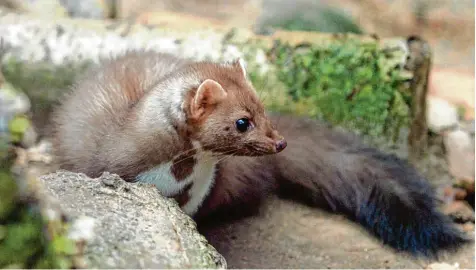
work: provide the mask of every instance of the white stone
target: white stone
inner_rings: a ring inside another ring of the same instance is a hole
[[[450,172],[454,177],[459,178],[470,179],[474,179],[475,169],[474,164],[475,166],[474,140],[468,133],[460,129],[446,133],[444,139],[444,143]]]
[[[460,269],[458,263],[453,264],[453,265],[446,263],[433,263],[429,265],[428,265],[426,269],[437,270],[456,270]]]
[[[1,60],[6,61],[11,58],[27,62],[46,61],[58,65],[76,62],[80,59],[92,61],[98,63],[100,58],[113,56],[124,51],[129,50],[148,48],[158,52],[165,52],[192,58],[196,60],[229,61],[238,58],[245,58],[244,52],[237,46],[223,43],[224,34],[210,30],[199,31],[186,37],[178,43],[173,34],[165,34],[153,33],[147,30],[143,30],[124,37],[113,31],[109,31],[105,33],[99,33],[90,29],[81,27],[77,25],[60,24],[30,18],[25,22],[19,21],[0,23],[0,38],[4,44],[9,49],[7,53]],[[261,66],[267,63],[260,63]],[[154,34],[154,38],[149,37]]]
[[[437,97],[428,97],[427,102],[427,120],[429,129],[434,132],[438,133],[446,129],[451,128],[457,126],[458,122],[458,112],[456,107],[445,100]]]

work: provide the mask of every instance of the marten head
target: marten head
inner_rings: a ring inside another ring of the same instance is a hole
[[[238,60],[230,64],[199,63],[193,68],[195,75],[199,77],[200,84],[189,91],[184,103],[186,113],[189,136],[198,141],[203,149],[217,153],[228,155],[256,156],[279,153],[286,147],[287,143],[274,127],[266,115],[264,107],[251,83],[247,80],[246,71],[241,61]]]

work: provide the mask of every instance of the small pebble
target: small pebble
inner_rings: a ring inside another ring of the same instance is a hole
[[[118,184],[116,180],[112,178],[102,178],[101,181],[104,185],[108,187],[117,188],[117,184]]]
[[[461,178],[467,178],[469,179],[474,178],[475,170],[475,163],[474,142],[468,133],[462,130],[455,130],[445,134],[444,139],[444,143],[447,155],[447,159],[449,167],[450,172],[454,177]]]
[[[434,263],[427,266],[426,269],[437,270],[458,270],[459,268],[459,264],[457,263],[453,264],[453,265],[446,263]]]
[[[445,187],[443,190],[443,200],[448,203],[450,203],[454,201],[454,200],[461,201],[465,200],[468,195],[468,190],[463,187],[459,186],[451,187],[450,185],[449,187]]]
[[[455,185],[458,187],[459,187],[466,190],[469,193],[474,193],[475,191],[475,179],[466,178],[462,178],[458,180],[457,180]]]
[[[453,202],[448,204],[443,207],[443,212],[451,217],[455,222],[459,223],[474,222],[475,218],[474,211],[468,203],[464,201],[455,201]]]
[[[465,199],[467,195],[467,191],[465,189],[459,188],[454,188],[454,196],[455,200],[465,200]]]
[[[427,100],[427,120],[429,129],[435,133],[439,133],[445,130],[456,127],[458,124],[458,112],[456,107],[445,100],[444,99],[432,96],[429,96]]]
[[[464,231],[467,232],[474,232],[475,228],[475,224],[469,222],[467,223],[466,223],[462,226]]]

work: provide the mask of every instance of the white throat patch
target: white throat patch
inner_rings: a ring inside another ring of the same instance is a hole
[[[173,161],[166,162],[138,175],[136,178],[139,182],[143,182],[153,184],[158,188],[162,195],[169,197],[173,197],[183,192],[188,192],[189,200],[182,206],[182,210],[188,215],[193,216],[199,208],[208,194],[214,183],[215,174],[217,159],[211,152],[201,150],[200,146],[197,142],[193,142],[194,148],[198,150],[195,156],[196,161],[192,173],[182,180],[178,181],[172,173],[172,169]],[[192,183],[192,186],[189,191],[185,190],[185,187]]]

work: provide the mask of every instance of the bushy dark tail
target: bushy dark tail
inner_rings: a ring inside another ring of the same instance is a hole
[[[346,134],[333,131],[322,125],[300,119],[283,117],[278,119],[279,129],[288,139],[288,147],[281,153],[275,156],[276,176],[282,193],[314,204],[327,205],[332,211],[343,214],[362,225],[386,244],[398,250],[408,252],[414,255],[435,256],[442,250],[454,249],[470,239],[457,229],[451,219],[438,210],[438,201],[431,185],[411,166],[396,156],[385,154],[373,148],[363,146],[354,138]]]

